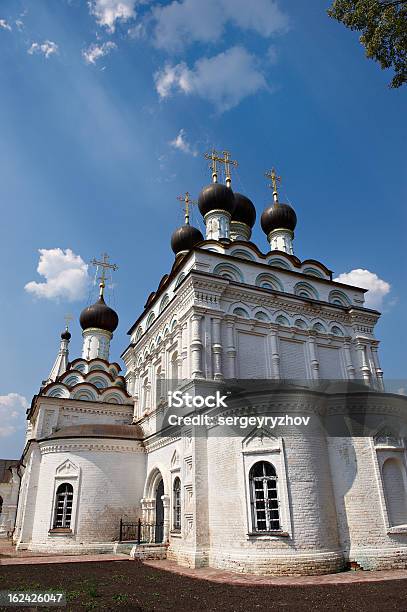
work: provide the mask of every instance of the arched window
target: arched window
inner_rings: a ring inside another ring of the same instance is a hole
[[[307,325],[305,321],[301,319],[296,319],[295,324],[294,322],[295,327],[299,328],[300,329],[307,329]]]
[[[389,458],[384,463],[382,470],[387,509],[389,521],[391,526],[403,525],[407,524],[407,502],[405,478],[403,473],[405,469],[399,458]]]
[[[55,507],[53,527],[54,529],[59,528],[70,528],[71,524],[72,515],[73,493],[73,488],[71,484],[67,483],[59,485],[56,492]]]
[[[341,306],[348,306],[350,305],[350,301],[347,295],[343,292],[339,290],[332,290],[329,295],[328,299],[330,303]]]
[[[185,274],[183,273],[181,273],[178,277],[175,284],[175,288],[177,288],[181,283],[184,279],[185,278]]]
[[[233,312],[234,315],[246,318],[248,318],[249,315],[248,314],[243,308],[238,307],[234,309]]]
[[[181,482],[179,477],[175,477],[173,485],[173,530],[177,531],[181,531]]]
[[[94,377],[89,379],[88,378],[87,382],[91,383],[99,389],[107,388],[108,384],[104,377]]]
[[[230,253],[231,255],[232,256],[237,257],[248,260],[255,261],[255,257],[250,253],[244,250],[238,249],[240,250],[235,250]]]
[[[148,316],[146,324],[146,328],[149,328],[151,326],[155,319],[155,315],[153,312]]]
[[[279,315],[278,317],[277,315],[276,322],[277,324],[285,326],[289,326],[290,325],[289,321],[285,316],[281,315]]]
[[[282,284],[280,280],[275,276],[267,273],[263,273],[258,275],[255,282],[256,286],[267,289],[275,291],[283,291],[284,289]]]
[[[337,326],[333,326],[331,329],[331,333],[334,335],[338,336],[342,336],[344,335],[341,329]]]
[[[277,486],[277,477],[275,469],[271,463],[265,461],[261,461],[254,464],[251,469],[249,475],[251,498],[253,529],[256,532],[267,532],[280,530],[279,505]]]
[[[295,295],[309,299],[319,299],[319,297],[318,293],[314,287],[311,284],[303,282],[300,282],[295,285],[294,290]]]
[[[289,263],[284,260],[276,258],[271,258],[267,263],[272,266],[284,269],[291,269]]]
[[[84,379],[80,378],[77,376],[72,375],[72,376],[67,377],[64,381],[65,384],[69,387],[73,386],[77,384],[83,380]]]
[[[213,273],[220,276],[236,282],[244,282],[243,276],[240,270],[237,266],[230,264],[226,263],[222,263],[215,266]]]
[[[316,268],[304,268],[302,273],[320,278],[324,278],[324,276],[320,271],[315,269]]]
[[[269,321],[270,319],[270,318],[266,313],[262,311],[258,311],[255,315],[255,318],[261,321]]]
[[[317,322],[313,325],[313,330],[321,333],[325,333],[326,331],[325,327],[321,324],[321,323]]]
[[[160,314],[168,304],[170,300],[168,294],[165,294],[160,303],[159,310]]]

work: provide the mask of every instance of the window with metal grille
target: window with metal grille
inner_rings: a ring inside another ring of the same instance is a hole
[[[268,462],[261,461],[254,464],[251,469],[249,474],[253,527],[253,531],[258,532],[268,532],[280,530],[279,505],[277,486],[277,476],[274,466]]]
[[[67,483],[59,485],[56,492],[55,509],[53,528],[70,528],[72,515],[73,492],[73,488],[71,484]]]
[[[181,485],[180,478],[176,477],[173,484],[173,530],[181,530]]]

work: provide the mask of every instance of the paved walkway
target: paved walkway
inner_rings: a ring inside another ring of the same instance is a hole
[[[114,561],[118,560],[122,561],[126,559],[130,560],[129,556],[118,554],[104,554],[82,555],[58,555],[50,553],[37,553],[29,551],[16,551],[15,547],[11,544],[9,540],[0,540],[0,566],[5,565],[22,565],[45,564],[87,562]]]
[[[251,586],[259,585],[280,586],[290,585],[294,586],[311,585],[345,585],[361,583],[381,582],[391,580],[407,580],[407,570],[379,571],[351,571],[319,576],[261,576],[246,574],[241,574],[210,568],[200,568],[196,569],[179,566],[175,562],[166,560],[147,560],[144,564],[154,568],[201,580],[238,585]],[[29,565],[67,563],[102,562],[132,560],[129,556],[120,554],[64,555],[47,554],[41,555],[28,551],[16,551],[9,541],[0,541],[0,566]]]
[[[166,560],[160,561],[145,561],[144,564],[158,569],[172,572],[201,580],[207,580],[220,583],[225,583],[248,586],[261,585],[271,585],[280,586],[289,585],[293,586],[312,585],[342,585],[359,583],[378,582],[390,580],[407,580],[407,570],[379,571],[351,571],[319,576],[260,576],[245,574],[241,574],[209,568],[192,569],[179,566],[175,562]]]

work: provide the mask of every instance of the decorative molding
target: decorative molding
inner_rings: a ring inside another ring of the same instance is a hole
[[[41,455],[44,455],[50,453],[55,453],[79,451],[121,452],[144,453],[145,449],[137,442],[133,445],[127,445],[118,442],[117,444],[112,443],[82,442],[73,442],[55,443],[54,444],[49,442],[39,444]]]

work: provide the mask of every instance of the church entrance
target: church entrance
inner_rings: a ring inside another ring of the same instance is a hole
[[[156,510],[155,539],[155,543],[162,543],[163,539],[163,534],[164,512],[164,507],[162,497],[164,494],[164,483],[162,479],[161,479],[157,487],[156,494]]]

